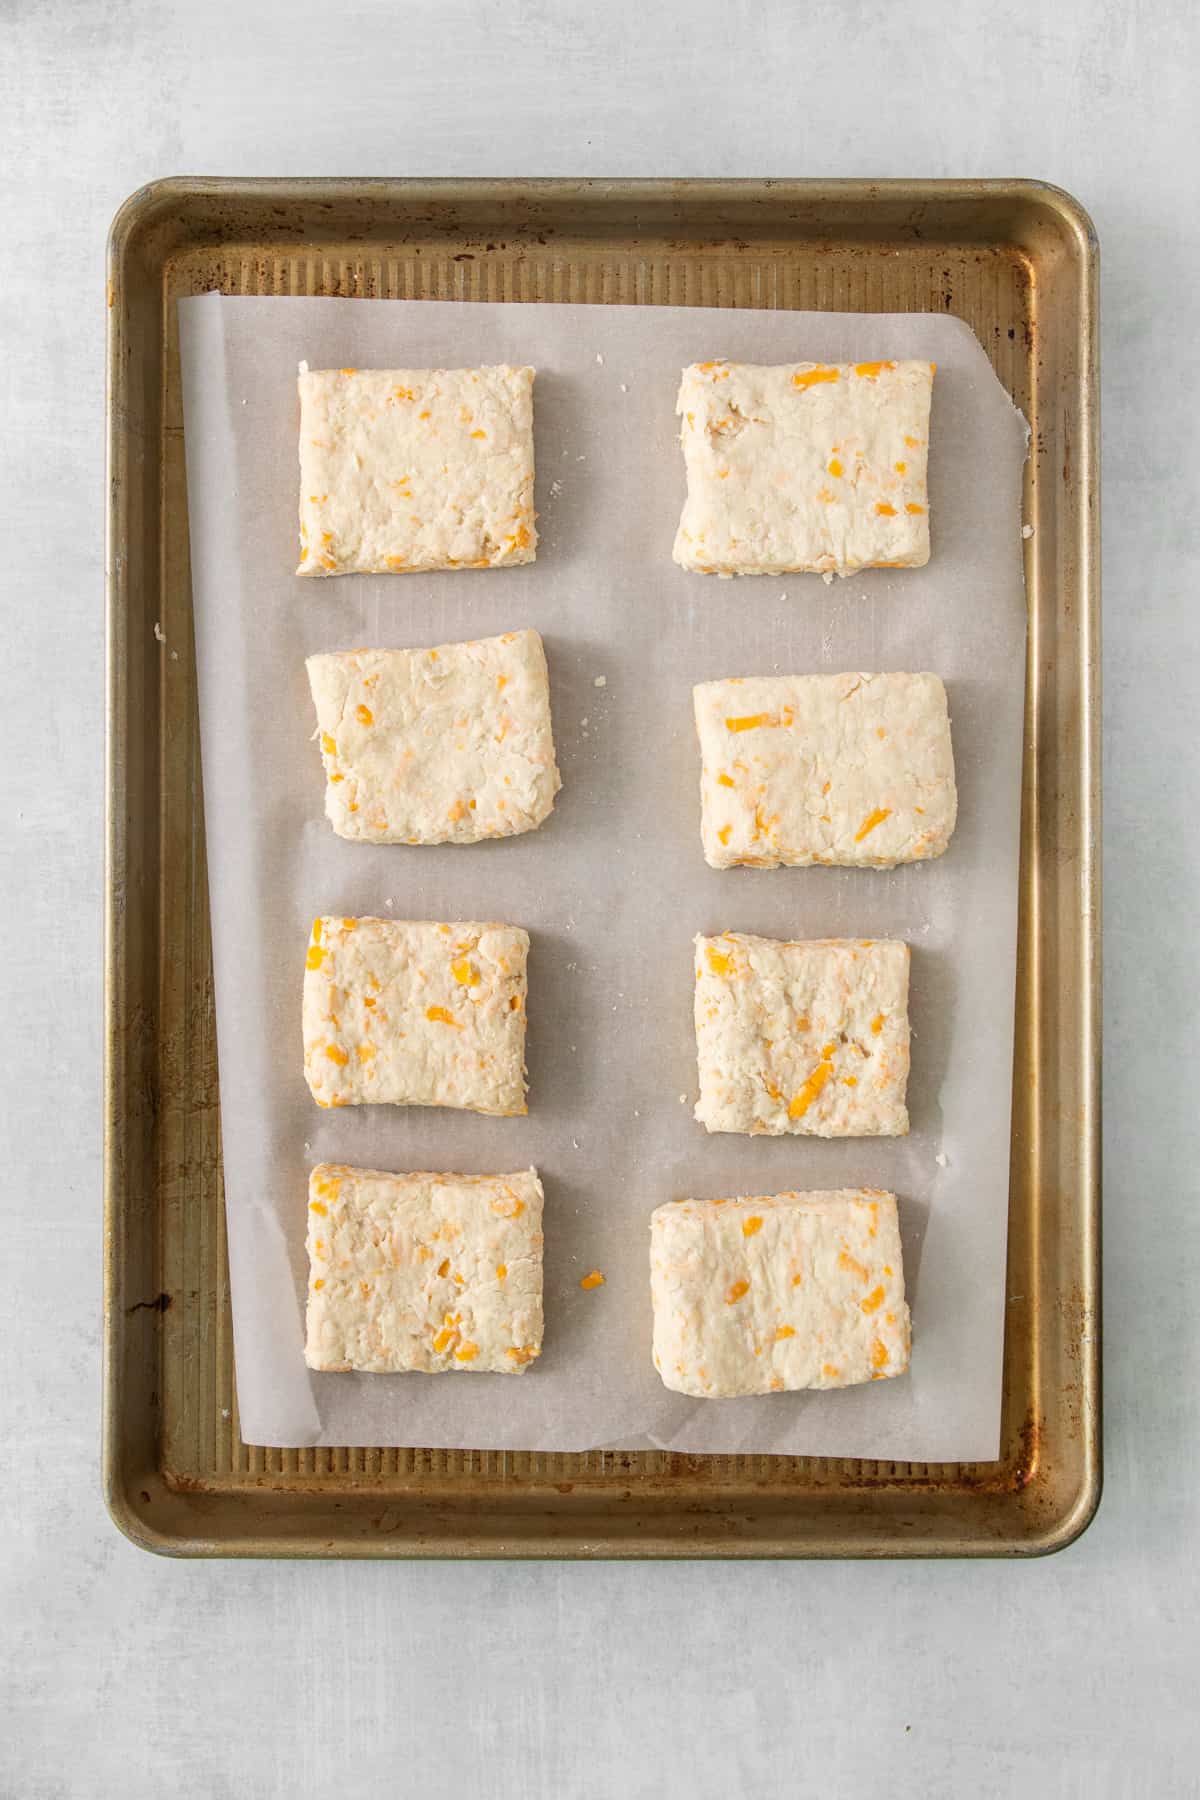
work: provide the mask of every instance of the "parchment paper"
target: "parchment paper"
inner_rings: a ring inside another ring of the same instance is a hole
[[[970,332],[954,319],[695,309],[207,297],[180,303],[195,622],[214,947],[226,1200],[241,1427],[247,1442],[571,1450],[620,1446],[947,1461],[998,1455],[1005,1275],[1025,622],[1019,514],[1025,429]],[[930,464],[933,559],[924,571],[874,571],[826,586],[817,575],[723,581],[680,572],[669,558],[685,484],[673,406],[682,365],[719,356],[760,362],[925,356],[937,361]],[[700,1402],[667,1393],[650,1363],[648,1214],[664,1200],[863,1184],[899,1192],[916,1341],[910,1375],[841,1392]],[[724,675],[852,670],[937,670],[948,683],[960,798],[959,827],[944,859],[895,871],[709,871],[701,856],[692,683]],[[534,363],[539,556],[529,568],[419,576],[297,579],[297,364],[315,367]],[[302,1363],[307,1169],[322,1158],[393,1170],[541,1171],[546,1194],[545,1354],[523,1377],[311,1375]],[[323,818],[323,779],[304,667],[307,652],[360,646],[426,646],[533,625],[546,639],[562,790],[553,817],[535,834],[472,847],[374,847],[339,841]],[[833,1142],[710,1136],[690,1116],[696,1093],[691,936],[728,928],[784,937],[903,935],[912,944],[910,1138]],[[499,918],[531,930],[528,1118],[380,1107],[318,1111],[301,1076],[300,997],[308,925],[321,912],[420,919]],[[578,1278],[596,1266],[607,1284],[583,1293]]]

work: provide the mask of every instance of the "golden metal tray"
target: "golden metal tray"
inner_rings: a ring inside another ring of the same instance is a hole
[[[1023,1554],[1058,1549],[1086,1528],[1100,1493],[1097,244],[1087,215],[1063,192],[1034,182],[167,180],[135,193],[114,220],[108,251],[108,821],[104,1487],[113,1518],[136,1543],[165,1553],[210,1555],[752,1557]],[[380,1449],[271,1450],[241,1443],[234,1384],[192,627],[176,298],[213,288],[230,293],[691,304],[847,310],[939,310],[967,320],[1033,431],[1026,494],[1029,637],[1002,1459],[990,1465],[928,1465],[751,1456],[697,1457],[658,1453],[527,1454]]]

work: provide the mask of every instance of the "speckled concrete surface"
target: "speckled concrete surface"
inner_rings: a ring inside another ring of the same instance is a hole
[[[1189,1795],[1197,1793],[1197,1266],[1199,1255],[1195,775],[1200,555],[1197,526],[1200,235],[1194,198],[1200,29],[1186,0],[908,5],[694,0],[693,5],[485,0],[210,1],[0,0],[2,523],[7,763],[2,840],[6,991],[3,1231],[8,1353],[0,1386],[0,1795],[18,1798],[468,1793],[494,1797],[857,1795]],[[161,173],[365,174],[1030,174],[1065,184],[1089,206],[1103,241],[1107,802],[1107,1497],[1088,1536],[1056,1560],[1020,1566],[180,1566],[146,1558],[117,1536],[102,1511],[97,1478],[102,647],[102,243],[109,217],[128,190]]]

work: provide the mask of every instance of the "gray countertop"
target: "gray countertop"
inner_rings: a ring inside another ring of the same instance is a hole
[[[210,0],[0,0],[3,401],[0,492],[8,629],[1,677],[9,769],[0,850],[7,903],[3,1239],[11,1344],[0,1389],[0,1796],[49,1796],[451,1794],[516,1797],[839,1795],[1188,1795],[1197,1793],[1197,1282],[1200,1260],[1196,735],[1200,554],[1198,118],[1199,24],[1187,1],[884,5],[546,0]],[[1059,1558],[1026,1564],[312,1566],[166,1563],[134,1551],[106,1520],[98,1482],[102,804],[103,239],[118,201],[147,178],[168,174],[1032,175],[1067,186],[1091,209],[1102,243],[1108,1129],[1105,1228],[1107,1493],[1091,1531]]]

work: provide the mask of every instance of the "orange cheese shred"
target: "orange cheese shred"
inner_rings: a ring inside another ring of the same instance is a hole
[[[811,370],[794,372],[792,379],[793,384],[798,390],[805,391],[817,384],[837,382],[839,378],[839,370],[835,367],[819,366]]]
[[[803,1117],[824,1088],[833,1072],[833,1057],[836,1049],[831,1043],[824,1047],[821,1060],[810,1074],[788,1107],[788,1118],[795,1119]]]
[[[854,841],[857,843],[862,841],[878,826],[891,816],[891,808],[876,808],[864,819],[855,835]]]
[[[735,733],[765,727],[776,727],[779,723],[778,717],[768,714],[758,714],[737,718],[726,718],[725,723],[728,730]]]

